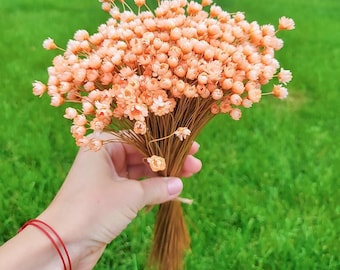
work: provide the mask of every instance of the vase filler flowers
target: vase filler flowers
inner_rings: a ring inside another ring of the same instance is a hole
[[[282,68],[275,56],[275,52],[283,48],[283,40],[277,37],[278,31],[294,29],[294,20],[281,16],[277,29],[272,25],[259,25],[256,21],[248,22],[243,12],[229,13],[209,0],[204,0],[200,3],[192,1],[182,0],[159,1],[157,6],[153,11],[144,0],[134,0],[136,13],[124,0],[99,0],[104,11],[108,12],[110,16],[106,23],[100,25],[97,32],[91,35],[85,30],[78,30],[67,44],[66,49],[59,48],[51,38],[44,40],[43,47],[48,50],[59,49],[64,52],[53,59],[53,65],[48,68],[48,80],[46,84],[39,81],[33,82],[33,93],[39,97],[46,92],[51,98],[51,106],[59,106],[65,103],[72,104],[66,108],[64,117],[72,120],[71,133],[77,145],[90,148],[95,151],[99,150],[105,142],[97,135],[103,132],[113,133],[118,140],[133,145],[143,153],[146,161],[152,170],[163,176],[179,176],[184,160],[194,140],[205,125],[217,114],[227,114],[234,120],[239,120],[242,113],[241,108],[250,108],[255,103],[259,103],[263,95],[272,95],[280,99],[286,98],[288,94],[286,85],[292,78],[291,72]],[[182,269],[183,256],[189,244],[189,237],[186,229],[180,202],[172,201],[160,206],[156,222],[154,244],[151,254],[151,261],[157,269],[166,270]],[[270,92],[262,93],[261,86],[268,83],[273,79],[278,80]],[[89,133],[95,134],[89,137]]]

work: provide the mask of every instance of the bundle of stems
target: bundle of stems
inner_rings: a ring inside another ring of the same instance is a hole
[[[177,101],[178,105],[175,110],[171,113],[161,117],[153,115],[147,118],[147,133],[143,136],[132,134],[134,130],[125,131],[122,140],[134,145],[146,156],[158,155],[165,158],[167,165],[165,170],[159,172],[158,174],[162,176],[179,176],[185,159],[191,147],[194,140],[209,120],[215,115],[211,113],[210,108],[214,100],[210,98],[206,99],[192,98],[182,98]],[[182,269],[185,252],[189,247],[190,243],[190,238],[182,210],[181,201],[174,200],[160,205],[158,210],[154,233],[153,245],[150,257],[150,266],[159,270],[175,270]],[[182,141],[172,134],[178,127],[188,127],[191,133],[189,137]],[[127,136],[126,132],[131,134]]]

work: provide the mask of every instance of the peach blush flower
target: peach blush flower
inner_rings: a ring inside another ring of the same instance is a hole
[[[73,119],[78,115],[77,110],[71,107],[67,107],[69,108],[66,108],[64,116],[64,118],[69,119]]]
[[[93,114],[95,110],[95,109],[92,103],[88,101],[83,101],[82,104],[82,108],[83,114]]]
[[[79,138],[85,136],[86,132],[86,128],[83,126],[72,125],[70,129],[71,133],[74,138]]]
[[[144,135],[145,134],[147,129],[146,127],[146,123],[143,121],[136,121],[134,125],[134,129],[133,127],[135,133],[138,134]]]
[[[288,94],[288,92],[287,88],[286,88],[281,85],[274,85],[272,92],[272,94],[276,97],[280,99],[284,99],[287,98]]]
[[[139,7],[143,6],[144,4],[145,6],[145,0],[134,0],[135,4]]]
[[[85,116],[86,115],[77,115],[73,120],[74,125],[85,126],[87,124],[87,120]]]
[[[291,71],[287,70],[285,70],[282,68],[281,67],[280,71],[277,76],[279,80],[279,82],[284,83],[282,84],[286,84],[292,80],[292,75]]]
[[[208,6],[212,4],[212,0],[202,0],[201,4],[204,8],[204,6]]]
[[[57,107],[62,105],[65,101],[63,97],[62,96],[58,94],[54,94],[51,98],[51,103],[50,101],[51,106]]]
[[[250,99],[246,98],[242,100],[242,106],[245,108],[250,108],[251,107],[253,103]]]
[[[259,89],[255,88],[248,90],[248,99],[254,103],[255,103],[259,102],[262,96],[262,91]]]
[[[76,140],[76,145],[80,147],[85,147],[89,145],[90,139],[88,137],[84,136],[82,137],[78,137],[74,140]]]
[[[34,81],[36,82],[32,83],[33,89],[33,94],[36,96],[41,96],[46,92],[47,88],[47,86],[43,83],[39,81]]]
[[[106,125],[105,125],[104,121],[97,119],[99,118],[94,118],[90,123],[90,128],[95,132],[102,132],[104,129]]]
[[[103,141],[99,139],[95,138],[94,138],[90,139],[90,140],[88,144],[91,150],[96,151],[100,150],[101,149],[103,145]]]
[[[146,105],[144,104],[133,103],[128,105],[124,112],[124,114],[128,116],[130,120],[144,121],[145,117],[149,116],[148,115],[148,110]]]
[[[229,113],[232,119],[237,121],[238,120],[241,118],[242,114],[241,110],[238,108],[233,108]]]
[[[77,30],[75,34],[74,35],[74,39],[78,41],[83,41],[89,39],[89,33],[85,30]]]
[[[105,2],[103,2],[102,5],[103,6],[101,6],[103,11],[108,12],[111,10],[111,3]]]
[[[278,29],[281,30],[293,30],[295,27],[295,23],[293,19],[285,17],[286,16],[284,16],[279,19],[279,25]]]
[[[57,48],[57,46],[52,38],[48,38],[44,40],[43,43],[43,48],[47,50],[53,50]]]
[[[220,103],[219,108],[221,113],[229,113],[232,109],[232,105],[231,107],[230,100],[227,98],[225,99]]]
[[[147,162],[149,163],[151,170],[155,172],[159,171],[163,171],[166,167],[166,163],[164,158],[156,155],[154,155],[152,156],[147,158]]]
[[[150,109],[155,115],[160,116],[170,113],[174,108],[176,104],[174,100],[171,99],[164,101],[162,96],[158,96],[158,97],[153,99],[153,103],[150,107]]]
[[[218,114],[220,111],[220,109],[218,105],[219,104],[213,103],[210,108],[210,112],[213,114]]]
[[[242,101],[242,97],[240,95],[236,94],[232,94],[230,97],[230,100],[231,104],[238,106],[241,105]]]
[[[190,136],[191,132],[187,127],[179,127],[174,133],[175,137],[176,135],[182,142],[185,139],[189,136]]]

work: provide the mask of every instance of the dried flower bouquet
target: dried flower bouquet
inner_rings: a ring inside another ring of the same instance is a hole
[[[61,49],[64,53],[53,58],[53,65],[48,68],[48,84],[36,80],[33,84],[34,95],[40,96],[47,92],[51,99],[51,106],[59,106],[67,102],[75,105],[67,108],[64,117],[73,121],[71,132],[78,146],[86,146],[96,151],[105,143],[95,136],[85,136],[90,132],[98,134],[104,131],[114,133],[119,140],[134,145],[143,153],[152,170],[164,176],[178,176],[185,158],[194,140],[205,125],[217,114],[228,114],[233,120],[239,120],[241,116],[241,108],[250,108],[253,103],[258,103],[263,95],[270,94],[281,99],[285,98],[288,93],[285,86],[292,78],[291,72],[282,68],[275,57],[275,52],[283,47],[283,41],[276,36],[278,30],[294,30],[294,20],[284,17],[280,18],[277,30],[271,25],[260,25],[256,22],[248,22],[242,12],[230,14],[208,0],[204,0],[200,3],[183,0],[159,1],[157,9],[151,10],[144,0],[134,0],[138,12],[134,13],[125,1],[98,0],[102,3],[102,8],[111,15],[107,22],[98,27],[98,32],[91,35],[85,30],[77,30],[73,39],[69,41],[65,50],[59,48],[51,38],[46,39],[43,44],[44,49]],[[151,262],[158,270],[181,270],[184,253],[189,246],[189,238],[184,220],[180,202],[173,201],[160,205],[156,223],[154,245],[151,254]],[[262,93],[261,86],[266,84],[274,78],[278,79],[271,92]]]

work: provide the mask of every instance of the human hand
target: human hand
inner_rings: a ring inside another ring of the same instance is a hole
[[[92,269],[106,247],[136,216],[139,210],[148,205],[159,204],[176,198],[182,190],[183,186],[181,179],[170,177],[158,177],[150,170],[148,165],[143,161],[143,157],[133,146],[120,143],[108,143],[99,151],[95,152],[85,149],[80,150],[68,175],[59,192],[51,204],[38,218],[50,224],[60,235],[67,245],[72,261],[73,269]],[[198,143],[193,143],[191,150],[185,161],[181,175],[187,177],[201,170],[201,161],[192,156],[197,152],[199,147]],[[111,140],[113,135],[104,134],[104,139]],[[142,177],[151,177],[144,180],[137,181]]]

